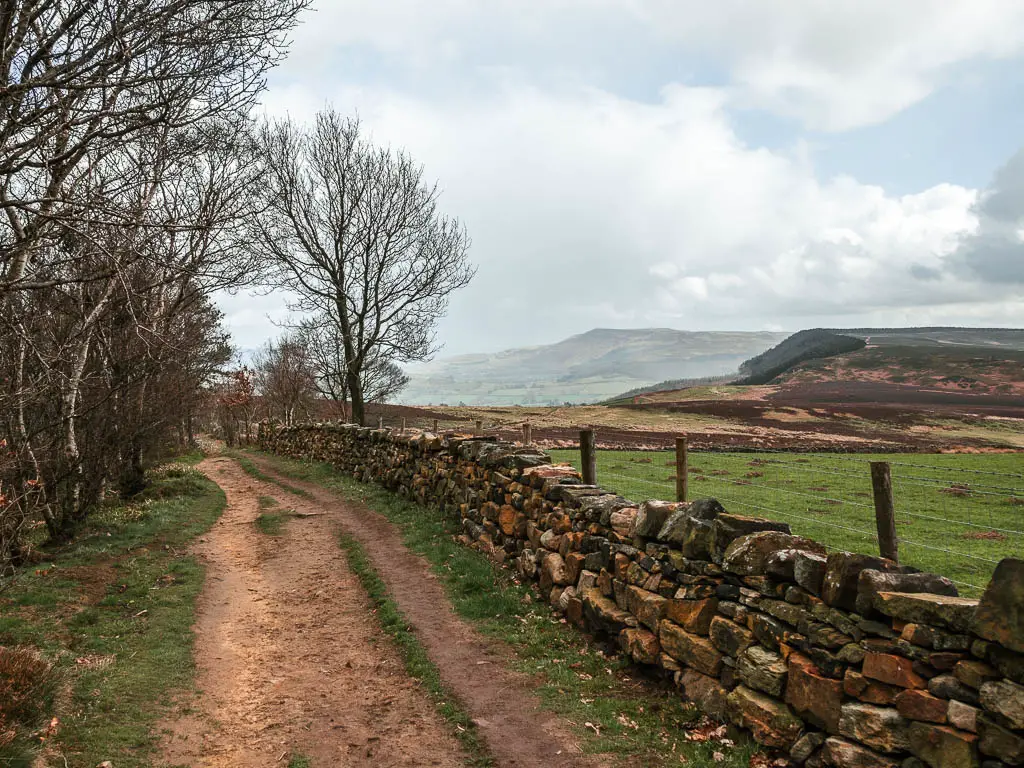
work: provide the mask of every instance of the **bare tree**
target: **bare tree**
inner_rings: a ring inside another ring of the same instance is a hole
[[[349,394],[345,348],[334,324],[319,316],[302,320],[297,327],[297,337],[305,348],[320,394],[347,409]],[[369,353],[360,374],[364,403],[384,403],[396,397],[408,384],[408,377],[397,364],[384,358],[380,350],[376,348]]]
[[[264,85],[265,72],[284,55],[285,37],[307,0],[0,0],[0,64],[7,79],[0,93],[0,438],[5,458],[0,464],[0,531],[17,531],[21,520],[42,516],[53,539],[66,539],[112,484],[129,493],[140,488],[144,455],[177,428],[230,352],[209,292],[237,281],[249,271],[232,233],[252,184],[250,166],[238,160],[249,154],[248,113]],[[0,561],[15,557],[18,547],[2,546]]]
[[[256,392],[255,372],[247,366],[242,366],[236,369],[222,373],[219,380],[214,386],[216,418],[220,431],[228,445],[232,447],[242,442],[248,444],[251,440],[251,426],[254,421],[257,401]]]
[[[64,279],[93,279],[95,275],[48,274],[75,255],[54,246],[67,236],[83,237],[82,220],[118,222],[123,214],[108,201],[100,206],[76,192],[90,173],[89,155],[96,157],[118,149],[140,132],[188,127],[214,117],[223,120],[246,116],[263,88],[266,73],[285,53],[286,35],[309,0],[0,0],[0,64],[6,83],[0,90],[0,207],[5,228],[0,233],[0,293],[51,286]]]
[[[254,358],[257,388],[271,418],[279,418],[286,425],[293,425],[300,410],[308,419],[317,391],[315,377],[305,346],[295,337],[286,334],[276,341],[268,341]]]
[[[258,139],[264,205],[251,218],[252,242],[262,255],[271,257],[268,282],[286,287],[300,297],[293,308],[305,314],[317,314],[340,340],[347,392],[351,400],[354,422],[364,423],[366,397],[364,372],[373,365],[426,359],[436,351],[434,325],[446,310],[449,295],[469,282],[475,272],[466,259],[470,239],[461,223],[439,213],[439,187],[426,184],[422,168],[403,152],[374,146],[361,136],[359,123],[327,108],[307,129],[287,120],[265,124]]]

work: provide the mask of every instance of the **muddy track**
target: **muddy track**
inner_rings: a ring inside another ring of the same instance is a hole
[[[359,541],[447,684],[470,714],[498,766],[511,768],[609,765],[605,760],[581,755],[576,739],[562,720],[541,708],[527,678],[505,669],[503,655],[509,651],[496,642],[483,638],[454,612],[428,561],[406,549],[398,529],[381,515],[360,504],[345,502],[320,486],[285,477],[257,455],[252,457],[261,470],[313,495],[313,502],[292,496],[289,503],[298,510],[321,511]],[[620,759],[615,763],[621,766],[629,763]]]
[[[286,508],[292,505],[289,493],[250,480],[230,458],[211,458],[199,467],[224,489],[229,503],[222,517],[194,549],[207,567],[206,582],[197,607],[195,651],[199,697],[181,702],[176,716],[164,722],[163,763],[198,768],[261,768],[286,765],[290,756],[304,753],[315,766],[462,766],[466,759],[430,700],[407,675],[401,659],[380,631],[361,585],[347,568],[337,543],[337,524],[325,516],[289,520],[281,537],[269,537],[255,529],[259,495],[274,496]]]
[[[483,638],[455,614],[428,562],[406,549],[396,528],[382,516],[361,505],[346,503],[317,485],[285,479],[313,495],[313,499],[295,496],[272,484],[253,480],[231,459],[207,459],[200,467],[225,489],[230,504],[226,513],[198,548],[209,569],[196,626],[200,697],[196,713],[183,715],[171,724],[165,759],[172,764],[216,767],[285,765],[280,755],[302,752],[310,757],[314,766],[368,766],[463,765],[465,757],[436,714],[432,703],[405,674],[400,660],[378,630],[366,597],[346,565],[337,540],[338,530],[347,532],[361,543],[448,686],[470,714],[498,767],[603,766],[606,762],[582,756],[567,723],[541,708],[526,679],[504,669],[501,644]],[[254,526],[259,495],[273,496],[285,507],[310,516],[289,521],[281,538],[265,538]],[[277,474],[263,460],[254,459],[269,476]]]

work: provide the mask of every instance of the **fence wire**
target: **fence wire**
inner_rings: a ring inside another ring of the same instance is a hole
[[[991,455],[940,455],[921,462],[892,459],[888,456],[770,452],[689,452],[688,498],[716,497],[731,511],[790,523],[793,532],[814,539],[830,549],[878,554],[878,540],[870,468],[871,460],[885,460],[891,466],[897,539],[901,563],[945,575],[959,585],[962,594],[978,594],[984,588],[996,563],[1004,557],[1024,555],[1024,472],[1013,471],[1022,463],[1019,456]],[[640,452],[602,450],[597,453],[598,484],[634,500],[676,498],[675,457],[672,451]],[[552,451],[554,458],[579,463],[578,451]]]

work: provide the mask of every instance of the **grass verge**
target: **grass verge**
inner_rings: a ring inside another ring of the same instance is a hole
[[[360,544],[350,536],[340,535],[339,542],[346,554],[349,566],[359,579],[375,608],[375,616],[382,629],[395,643],[403,659],[407,672],[423,686],[438,706],[438,711],[450,726],[469,757],[468,765],[485,767],[493,764],[471,719],[443,683],[438,670],[431,660],[396,604],[389,596],[385,585]]]
[[[151,766],[157,739],[153,726],[168,710],[173,692],[188,688],[193,681],[192,630],[195,602],[203,581],[203,570],[197,560],[181,551],[190,541],[210,528],[225,507],[225,498],[218,486],[182,462],[156,472],[143,500],[129,504],[111,504],[95,512],[72,545],[47,553],[48,560],[23,570],[0,596],[0,645],[26,648],[51,662],[60,690],[43,723],[24,723],[13,743],[0,747],[0,766],[29,766],[41,747],[59,764],[62,756],[70,765],[92,766],[109,759],[119,768]]]
[[[255,479],[265,482],[273,484],[288,492],[307,499],[312,499],[312,494],[310,494],[303,489],[293,486],[283,481],[279,478],[266,474],[249,458],[239,450],[227,450],[226,454],[237,460],[243,471]]]
[[[732,745],[717,739],[690,741],[686,733],[707,734],[710,730],[695,707],[682,700],[676,691],[643,679],[638,669],[618,655],[608,656],[588,645],[583,637],[538,601],[528,587],[517,582],[509,571],[495,567],[487,557],[456,542],[458,522],[436,509],[418,506],[376,486],[365,485],[340,474],[327,464],[306,463],[261,453],[275,471],[297,480],[312,482],[381,513],[401,528],[406,546],[427,559],[442,582],[457,613],[474,624],[481,633],[506,643],[510,650],[508,666],[531,676],[542,704],[577,727],[585,752],[627,755],[639,765],[679,765],[683,757],[693,765],[713,765],[731,768],[748,765],[757,745],[745,740]]]

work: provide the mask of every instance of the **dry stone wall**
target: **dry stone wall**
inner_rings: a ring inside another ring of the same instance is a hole
[[[363,481],[378,483],[421,504],[438,506],[461,519],[463,542],[486,552],[535,584],[551,606],[584,632],[613,639],[636,663],[660,668],[708,714],[747,729],[757,741],[788,756],[792,764],[846,768],[995,768],[1024,765],[1024,560],[1004,559],[980,602],[960,597],[950,580],[867,555],[827,550],[816,542],[792,534],[786,524],[733,514],[711,498],[680,504],[651,500],[638,503],[582,482],[579,473],[534,449],[487,439],[421,434],[405,436],[347,425],[313,425],[288,428],[262,427],[260,448],[291,457],[325,461]]]

